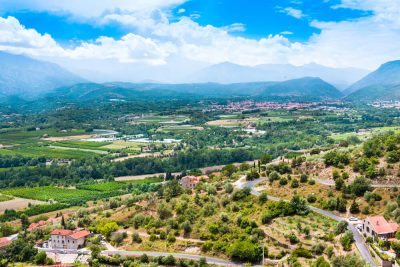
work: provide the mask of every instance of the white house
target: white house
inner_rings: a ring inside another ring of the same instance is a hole
[[[396,232],[399,226],[395,223],[391,223],[387,222],[385,218],[382,216],[372,216],[374,217],[369,217],[363,220],[363,226],[362,231],[366,237],[370,237],[377,238],[384,240],[387,240],[394,237]]]
[[[86,239],[91,236],[90,232],[86,230],[76,230],[76,231],[61,229],[56,229],[52,231],[50,235],[51,235],[49,245],[52,249],[75,249],[75,250],[84,246],[85,244]]]

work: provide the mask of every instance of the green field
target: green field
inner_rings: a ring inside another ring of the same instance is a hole
[[[9,201],[7,200],[12,200],[13,198],[13,197],[5,195],[0,194],[0,202]]]
[[[0,155],[20,155],[28,157],[41,157],[41,156],[49,158],[56,158],[75,159],[88,157],[96,155],[96,153],[90,151],[86,151],[75,149],[69,149],[59,148],[48,146],[38,144],[35,146],[31,144],[29,145],[20,145],[10,148],[4,149],[0,149]]]
[[[101,142],[81,141],[58,141],[56,142],[51,142],[52,145],[60,147],[76,148],[81,149],[85,149],[96,150],[107,151],[110,149],[103,147],[112,144],[112,142]]]
[[[53,129],[49,129],[36,131],[27,131],[24,129],[17,129],[11,128],[13,129],[4,129],[0,130],[0,143],[9,145],[18,144],[27,144],[32,143],[39,141],[44,134],[48,134],[49,136],[56,137],[68,136],[77,135],[85,134],[84,130],[74,130],[66,132],[61,132]]]
[[[79,189],[94,191],[98,191],[102,192],[115,191],[121,190],[127,188],[129,184],[134,185],[138,185],[154,183],[159,183],[163,181],[163,179],[156,177],[152,177],[154,178],[149,178],[141,180],[137,180],[122,182],[109,182],[97,183],[85,185],[80,185],[76,187]]]
[[[10,195],[23,198],[40,200],[43,201],[47,201],[52,200],[60,202],[68,202],[72,199],[85,198],[90,195],[95,195],[100,193],[96,192],[93,192],[85,190],[73,189],[55,187],[49,186],[44,187],[24,188],[20,188],[6,189],[1,191],[2,194]]]

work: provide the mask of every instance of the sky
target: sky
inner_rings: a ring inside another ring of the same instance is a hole
[[[78,0],[0,0],[0,51],[26,55],[39,59],[54,62],[74,72],[94,80],[156,80],[175,81],[209,65],[227,62],[249,66],[264,64],[286,64],[301,65],[313,63],[339,68],[351,67],[373,70],[386,61],[400,59],[400,0]]]

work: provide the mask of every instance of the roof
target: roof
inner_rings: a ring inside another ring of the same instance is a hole
[[[74,232],[70,230],[60,229],[54,229],[51,233],[51,235],[55,235],[68,236],[72,234]]]
[[[9,238],[5,237],[1,237],[3,238],[0,238],[0,248],[2,248],[10,245],[12,242]]]
[[[79,231],[74,233],[69,236],[74,239],[78,239],[86,237],[90,235],[91,234],[90,232],[86,230],[81,230],[83,231]]]
[[[388,223],[384,217],[382,216],[376,216],[372,217],[369,217],[366,219],[370,224],[374,231],[378,234],[384,234],[393,233],[397,231],[398,225],[395,223]]]

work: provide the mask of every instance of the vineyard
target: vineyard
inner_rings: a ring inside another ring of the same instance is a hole
[[[77,187],[78,189],[96,191],[104,192],[121,190],[125,190],[129,188],[133,188],[135,186],[146,184],[158,183],[163,182],[163,179],[158,177],[151,177],[153,178],[149,178],[141,180],[136,180],[124,182],[107,182],[90,184],[82,185],[78,185]]]

